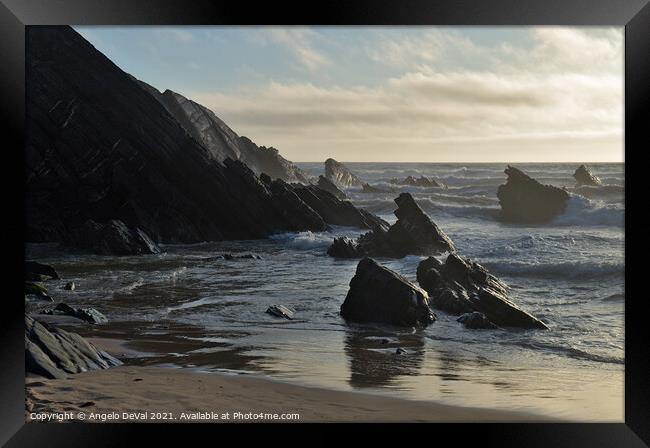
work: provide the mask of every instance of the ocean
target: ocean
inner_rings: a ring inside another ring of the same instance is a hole
[[[456,317],[437,311],[438,320],[425,329],[404,329],[375,325],[347,324],[338,314],[359,260],[336,260],[325,253],[335,236],[359,236],[363,230],[339,227],[325,233],[282,233],[265,240],[216,242],[163,246],[165,254],[136,257],[110,257],[69,254],[50,244],[27,245],[27,256],[55,266],[63,280],[47,282],[54,301],[95,307],[109,318],[110,324],[72,327],[84,336],[125,338],[130,351],[128,363],[143,365],[159,364],[231,374],[255,374],[300,384],[466,406],[517,410],[582,421],[623,421],[624,379],[624,164],[589,164],[605,186],[576,188],[572,174],[579,164],[515,164],[540,182],[567,187],[572,196],[566,212],[546,225],[517,225],[501,222],[496,190],[505,181],[504,164],[345,163],[351,171],[374,186],[388,186],[389,178],[426,175],[443,182],[447,189],[406,188],[425,211],[454,241],[460,254],[479,262],[511,287],[511,300],[547,323],[549,330],[468,330],[456,321]],[[394,223],[395,193],[364,194],[359,187],[347,190],[352,202]],[[396,260],[376,259],[414,282],[418,263],[425,257],[411,256]],[[280,320],[264,312],[271,304],[281,304],[296,309],[296,320]],[[214,256],[230,252],[258,253],[263,259],[220,260]],[[298,165],[313,177],[323,173],[323,163],[303,163]],[[61,289],[68,280],[78,285],[74,292]],[[407,351],[397,356],[397,346]]]

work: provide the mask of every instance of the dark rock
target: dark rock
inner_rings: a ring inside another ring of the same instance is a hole
[[[402,193],[395,200],[399,208],[394,212],[398,219],[387,231],[384,227],[375,227],[372,232],[366,233],[358,238],[354,246],[349,239],[336,239],[328,251],[330,255],[338,257],[356,257],[364,255],[397,258],[401,258],[407,255],[431,255],[455,251],[455,246],[451,240],[422,210],[409,193]]]
[[[65,291],[66,290],[74,291],[76,288],[76,286],[74,282],[68,282],[64,287]]]
[[[445,186],[434,179],[429,177],[423,176],[416,178],[412,176],[407,176],[405,179],[401,180],[397,178],[393,178],[388,182],[399,185],[404,185],[420,187],[435,188],[441,188]]]
[[[25,353],[26,373],[30,373],[44,376],[48,378],[65,378],[69,374],[74,374],[96,369],[104,369],[122,364],[121,362],[107,353],[96,348],[76,333],[71,333],[49,325],[40,323],[25,314]]]
[[[151,239],[148,235],[138,228],[132,229],[128,228],[122,221],[116,220],[111,220],[105,223],[98,223],[89,219],[81,226],[73,230],[67,240],[68,245],[78,249],[87,250],[99,255],[116,255],[120,256],[127,255],[156,254],[161,252],[159,247]]]
[[[359,322],[373,322],[404,326],[425,326],[434,322],[436,318],[429,308],[427,293],[398,274],[380,265],[374,260],[370,258],[364,258],[358,264],[355,275],[350,282],[350,288],[344,302],[341,307],[341,316],[348,321]]]
[[[395,349],[395,354],[399,355],[404,354],[408,353],[407,352],[406,350],[400,347],[399,347]]]
[[[362,193],[369,194],[393,193],[396,190],[392,189],[385,189],[373,186],[365,182],[362,186]]]
[[[235,254],[227,253],[223,255],[211,258],[210,260],[223,259],[227,260],[244,259],[262,259],[262,257],[256,254]]]
[[[443,264],[432,257],[422,261],[419,265],[417,271],[417,278],[419,285],[428,292],[432,307],[454,314],[459,314],[479,312],[485,315],[488,320],[499,326],[544,329],[548,328],[544,323],[527,312],[522,310],[507,298],[508,287],[479,264],[451,252]]]
[[[461,315],[457,320],[459,322],[463,324],[466,328],[473,329],[493,329],[498,327],[493,323],[482,313],[474,311],[476,312],[466,313]]]
[[[270,305],[266,311],[266,313],[270,314],[277,317],[285,318],[290,320],[294,319],[295,311],[292,310],[282,305]]]
[[[34,296],[42,300],[53,301],[53,299],[49,295],[47,288],[40,284],[28,281],[24,281],[24,294],[27,295]]]
[[[34,281],[42,281],[46,278],[58,279],[60,278],[57,272],[52,266],[40,263],[33,261],[25,261],[24,266],[25,280]]]
[[[584,186],[582,185],[593,186],[602,186],[602,183],[600,179],[592,174],[589,169],[587,169],[585,165],[581,165],[576,170],[573,175],[576,180],[578,186]]]
[[[317,186],[321,189],[326,191],[330,193],[339,199],[342,200],[348,199],[347,198],[346,194],[339,189],[333,182],[321,175],[319,176]]]
[[[93,308],[73,308],[67,304],[63,303],[59,303],[54,309],[43,310],[42,314],[51,315],[64,315],[74,317],[85,321],[92,324],[107,323],[108,319],[100,312]]]
[[[325,177],[337,185],[346,188],[352,186],[361,186],[363,182],[355,175],[343,164],[331,158],[330,158],[325,161]]]
[[[497,194],[504,219],[508,221],[524,223],[540,223],[550,221],[565,210],[569,196],[568,192],[560,188],[549,185],[543,185],[519,170],[508,165],[505,171],[508,177],[506,184],[498,186]]]

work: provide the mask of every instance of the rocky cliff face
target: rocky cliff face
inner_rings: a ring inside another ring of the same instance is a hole
[[[325,177],[338,186],[345,188],[352,186],[360,186],[364,183],[343,164],[331,158],[330,158],[325,161]]]
[[[116,66],[71,28],[56,26],[27,27],[26,38],[27,60],[26,79],[26,216],[28,241],[63,241],[70,228],[90,220],[102,223],[115,219],[121,221],[130,229],[140,229],[157,242],[195,242],[211,240],[263,238],[277,231],[321,231],[328,228],[322,218],[295,194],[273,192],[242,162],[228,157],[221,163],[215,159],[229,154],[228,133],[222,128],[223,142],[208,149],[197,141],[148,90]],[[205,110],[201,119],[195,117],[197,123],[218,127],[218,121],[208,123],[210,116]]]

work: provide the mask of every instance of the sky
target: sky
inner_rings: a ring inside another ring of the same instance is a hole
[[[426,162],[623,162],[623,28],[559,27],[257,27],[206,26],[190,27],[95,26],[74,28],[125,71],[163,91],[169,88],[211,109],[237,133],[249,137],[259,145],[277,147],[285,158],[297,162],[322,161],[330,157],[343,161]]]

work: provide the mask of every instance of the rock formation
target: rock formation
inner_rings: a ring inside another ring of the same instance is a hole
[[[497,196],[501,206],[503,218],[508,221],[524,223],[541,223],[550,221],[565,210],[570,195],[563,189],[549,185],[543,185],[516,168],[509,165],[504,172],[508,177],[506,184],[498,186]]]
[[[55,308],[43,310],[41,314],[50,315],[61,315],[70,316],[92,324],[105,323],[109,320],[100,312],[93,308],[89,308],[85,307],[81,308],[74,308],[65,303],[58,303]]]
[[[360,192],[367,194],[374,194],[391,193],[395,192],[395,189],[386,189],[378,187],[373,186],[365,182],[362,186],[362,191]]]
[[[389,182],[393,184],[413,186],[422,187],[435,188],[444,187],[444,185],[432,178],[424,176],[417,178],[409,175],[405,179],[401,180],[397,178],[392,178]]]
[[[52,266],[40,263],[33,261],[25,261],[24,266],[24,270],[25,280],[34,281],[42,281],[50,278],[55,280],[60,278],[57,272]]]
[[[335,184],[324,176],[320,175],[318,179],[317,186],[322,189],[334,195],[339,199],[343,200],[347,199],[346,194],[339,189]]]
[[[427,293],[401,276],[387,268],[382,266],[370,258],[364,258],[358,264],[355,275],[350,282],[350,287],[344,302],[341,307],[341,316],[348,321],[357,322],[372,322],[383,323],[401,326],[425,326],[434,322],[436,318],[429,308]]]
[[[507,286],[491,274],[481,265],[460,256],[455,253],[450,253],[444,264],[432,256],[418,264],[417,279],[420,286],[428,292],[432,307],[445,311],[451,314],[460,314],[476,312],[484,314],[489,321],[498,326],[528,328],[547,329],[544,323],[530,314],[522,310],[507,298]],[[473,316],[468,323],[477,323],[477,316]],[[489,325],[482,321],[484,327]]]
[[[150,237],[139,228],[130,229],[121,220],[111,220],[105,223],[98,223],[92,220],[88,220],[82,225],[72,229],[67,237],[66,242],[69,246],[87,251],[90,251],[98,255],[131,255],[154,254],[160,253],[161,251],[157,244],[152,241]]]
[[[88,342],[78,334],[65,331],[50,325],[38,322],[29,316],[25,315],[25,353],[26,373],[30,373],[43,376],[47,378],[65,378],[69,374],[74,374],[96,369],[104,369],[122,364],[121,362],[107,353],[98,349]]]
[[[602,182],[598,177],[593,175],[588,168],[584,165],[580,165],[576,170],[573,175],[576,180],[577,185],[580,186],[586,185],[587,186],[602,186]]]
[[[455,246],[451,240],[424,212],[409,193],[402,193],[395,200],[399,208],[394,212],[398,219],[388,230],[381,228],[375,228],[370,232],[361,236],[355,241],[348,238],[336,238],[328,250],[330,256],[341,258],[350,258],[366,256],[377,256],[397,258],[401,258],[407,255],[434,255],[442,253],[455,251]]]
[[[361,186],[363,182],[355,175],[343,164],[331,158],[330,158],[325,161],[325,177],[339,186],[345,188],[353,186]]]

